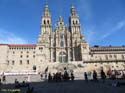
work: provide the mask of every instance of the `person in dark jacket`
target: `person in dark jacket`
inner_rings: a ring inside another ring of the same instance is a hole
[[[4,74],[2,79],[5,84],[6,82],[6,76]]]
[[[75,79],[73,72],[71,72],[71,80],[74,81],[74,77]]]
[[[97,81],[97,73],[94,69],[93,74],[93,79],[96,83]]]
[[[102,69],[101,71],[101,80],[102,78],[104,84],[106,77],[106,75],[105,73]]]
[[[51,72],[50,74],[49,72],[48,78],[48,82],[51,82],[52,80]]]
[[[1,79],[0,77],[0,86],[2,84]]]
[[[88,82],[88,77],[86,71],[84,74],[85,81]]]

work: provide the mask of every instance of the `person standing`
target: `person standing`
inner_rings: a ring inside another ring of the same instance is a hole
[[[47,80],[47,73],[45,73],[45,80]]]
[[[72,71],[71,74],[71,80],[74,81],[74,75]]]
[[[2,83],[1,81],[1,77],[0,79],[0,87]]]
[[[42,81],[43,77],[43,74],[42,73],[40,75]]]
[[[107,72],[108,77],[111,78],[112,74],[112,71],[109,67],[109,70]]]
[[[3,78],[3,83],[7,84],[6,83],[6,76],[4,74],[3,76],[2,80]]]
[[[93,79],[96,83],[97,81],[97,73],[94,69],[93,74]]]
[[[101,78],[104,84],[106,77],[105,72],[102,70],[101,71]]]
[[[48,82],[51,82],[52,80],[51,72],[50,74],[49,72],[48,78]]]
[[[84,77],[86,82],[88,82],[88,77],[86,72],[84,72]]]

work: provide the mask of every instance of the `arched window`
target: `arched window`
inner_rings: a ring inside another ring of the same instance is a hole
[[[63,63],[61,62],[67,62],[66,55],[66,53],[64,52],[60,52],[59,55],[59,62]]]
[[[63,41],[61,41],[60,44],[61,47],[65,46],[64,45]]]
[[[107,61],[108,59],[108,55],[105,55],[106,59]]]
[[[76,24],[78,24],[78,21],[76,19]]]
[[[7,61],[8,66],[9,65],[9,61]]]
[[[20,60],[20,65],[22,65],[22,60]]]
[[[114,55],[114,58],[117,58],[117,55]]]
[[[15,61],[13,59],[12,64],[13,66],[15,62]]]
[[[123,59],[125,58],[124,55],[120,55],[122,56],[122,60]]]
[[[44,19],[44,24],[46,24],[46,21]]]
[[[29,64],[29,60],[27,60],[27,64]]]
[[[49,24],[49,20],[47,20],[48,25]]]
[[[60,52],[59,55],[66,55],[65,52]]]
[[[60,25],[62,25],[62,22],[60,22]]]
[[[112,58],[112,55],[110,55],[110,58]]]
[[[73,26],[75,24],[73,19]]]

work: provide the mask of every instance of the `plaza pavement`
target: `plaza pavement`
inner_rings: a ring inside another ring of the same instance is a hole
[[[73,81],[63,82],[56,83],[52,82],[54,83],[49,83],[46,81],[41,80],[40,76],[38,75],[32,75],[31,77],[31,81],[33,81],[29,85],[34,87],[34,93],[125,93],[125,86],[115,87],[117,86],[113,86],[111,85],[117,81],[108,80],[107,79],[105,83],[100,82],[102,81],[101,80],[98,82],[97,83],[90,81],[88,83],[83,80],[76,80],[72,82]],[[0,89],[13,89],[15,85],[10,83],[14,83],[15,78],[16,78],[21,82],[26,79],[24,78],[27,76],[23,76],[24,75],[20,76],[7,76],[7,83],[8,83],[10,84],[5,84],[0,87]],[[21,88],[22,93],[26,93],[26,88]],[[11,92],[6,92],[0,91],[0,93],[13,93]],[[120,82],[125,82],[125,80],[116,80]]]

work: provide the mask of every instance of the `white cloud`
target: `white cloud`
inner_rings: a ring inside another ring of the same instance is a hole
[[[113,30],[114,31],[116,31],[122,29],[124,26],[125,28],[125,21],[120,21],[122,22],[118,22],[116,26]]]
[[[119,22],[115,25],[115,26],[110,29],[112,30],[108,30],[108,33],[106,33],[102,36],[102,40],[103,39],[109,36],[115,32],[118,31],[124,27],[125,27],[125,21],[121,21]]]
[[[28,42],[24,39],[16,35],[15,34],[2,29],[0,29],[0,43],[8,44],[12,44],[10,43],[15,44],[24,44]]]
[[[101,37],[104,38],[108,37],[111,33],[110,32],[105,34]]]
[[[85,36],[87,40],[87,43],[88,41],[91,45],[95,40],[95,34],[96,36],[95,26],[90,26],[89,28],[85,28],[85,33],[86,31]]]

